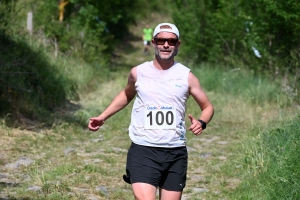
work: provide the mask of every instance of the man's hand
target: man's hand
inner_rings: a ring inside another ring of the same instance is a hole
[[[104,123],[104,120],[102,118],[98,117],[93,117],[92,119],[91,117],[88,125],[89,130],[93,131],[97,131]]]
[[[188,130],[192,131],[194,134],[195,135],[197,136],[201,134],[203,130],[202,128],[202,124],[196,119],[189,114],[188,115],[189,119],[190,117],[191,125]]]

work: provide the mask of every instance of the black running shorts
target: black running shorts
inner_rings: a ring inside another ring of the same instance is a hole
[[[173,191],[182,191],[185,186],[186,180],[187,168],[187,164],[188,156],[186,147],[166,148],[155,147],[151,147],[139,145],[132,143],[129,149],[127,157],[126,173],[131,183],[135,183],[139,182],[151,184],[155,187],[160,187],[166,190]]]

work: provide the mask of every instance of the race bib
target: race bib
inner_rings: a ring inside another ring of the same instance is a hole
[[[175,129],[176,127],[176,110],[171,106],[148,106],[145,108],[144,115],[144,125],[145,129]]]

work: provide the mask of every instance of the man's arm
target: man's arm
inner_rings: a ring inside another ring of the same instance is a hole
[[[202,112],[201,113],[200,118],[197,119],[193,117],[189,114],[188,116],[190,119],[192,124],[190,128],[188,129],[190,130],[196,135],[197,135],[201,134],[203,130],[201,123],[197,120],[199,119],[205,122],[205,123],[209,123],[211,120],[214,114],[214,110],[213,106],[210,102],[205,93],[201,87],[201,86],[198,79],[190,72],[189,77],[188,75],[189,91],[190,93],[199,106]]]
[[[120,92],[119,92],[106,109],[97,117],[90,118],[89,125],[88,124],[89,129],[93,131],[97,131],[104,123],[104,121],[122,109],[132,101],[136,94],[135,85],[137,75],[136,68],[135,66],[130,72],[128,79],[128,81],[126,87]]]

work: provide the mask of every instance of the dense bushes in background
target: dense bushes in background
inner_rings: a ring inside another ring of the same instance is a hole
[[[84,0],[71,0],[65,7],[63,21],[59,21],[58,1],[31,1],[31,6],[34,16],[35,30],[34,28],[35,34],[43,33],[57,49],[55,50],[80,57],[89,62],[100,62],[106,65],[117,43],[118,44],[125,36],[128,32],[128,26],[134,22],[136,13],[138,11],[136,2],[128,0],[118,0],[114,1],[104,0],[100,1]]]
[[[180,55],[196,63],[203,62],[222,63],[222,67],[226,65],[236,67],[242,64],[259,73],[264,72],[273,75],[288,71],[293,74],[299,74],[299,47],[300,39],[298,35],[300,27],[300,5],[292,0],[257,0],[253,1],[239,0],[235,1],[213,0],[168,0],[167,3],[172,14],[173,20],[178,26],[181,32],[183,43]],[[32,11],[34,16],[34,35],[43,34],[47,40],[57,51],[81,57],[90,62],[102,62],[106,64],[110,59],[115,47],[127,37],[129,26],[143,19],[155,9],[159,10],[158,5],[165,5],[156,1],[145,1],[119,0],[113,1],[71,0],[65,7],[64,20],[59,22],[58,1],[38,1],[28,0],[26,4],[19,0],[18,5]],[[22,13],[23,18],[26,13]]]
[[[214,0],[216,1],[202,0],[176,0],[174,4],[174,12],[173,16],[175,23],[179,25],[184,43],[183,47],[188,58],[196,62],[211,61],[218,63],[222,61],[233,65],[236,61],[240,61],[250,65],[248,66],[255,70],[267,70],[276,71],[276,67],[281,68],[287,68],[291,71],[294,71],[296,66],[291,63],[294,60],[293,55],[298,54],[300,41],[298,34],[300,30],[300,5],[296,2],[292,0],[282,0],[278,1],[270,0],[262,0],[248,1],[244,0],[232,1]],[[261,56],[261,58],[256,57],[253,51],[252,47],[256,48]]]
[[[217,0],[174,0],[173,19],[178,26],[181,32],[181,39],[183,43],[181,50],[181,54],[187,61],[196,63],[207,62],[218,63],[220,67],[228,65],[233,68],[239,67],[243,65],[257,73],[265,73],[274,77],[278,76],[283,77],[287,74],[291,75],[292,79],[287,88],[290,92],[299,97],[300,77],[300,68],[299,64],[300,58],[300,39],[299,35],[300,29],[300,5],[297,1],[291,0],[256,0],[252,1],[242,0],[233,1]]]
[[[19,20],[25,24],[26,20],[27,12],[31,11],[33,14],[33,34],[35,38],[42,39],[45,44],[57,55],[61,53],[81,58],[86,61],[92,63],[100,63],[107,66],[113,57],[114,48],[124,41],[128,35],[129,26],[134,24],[141,20],[145,20],[148,15],[153,11],[158,12],[162,3],[157,0],[148,2],[147,0],[136,1],[128,0],[117,0],[113,1],[107,0],[96,1],[90,0],[62,0],[67,3],[64,7],[63,21],[59,21],[59,4],[60,0],[51,1],[19,0],[15,0],[16,7],[19,8],[17,15]]]
[[[267,72],[274,75],[287,71],[293,74],[299,74],[299,47],[300,39],[298,35],[300,27],[300,5],[292,0],[256,0],[252,1],[240,0],[235,1],[213,0],[169,0],[167,3],[172,14],[173,20],[178,26],[181,32],[183,44],[181,48],[181,56],[196,63],[205,62],[221,63],[236,67],[238,65],[243,64],[256,72]],[[34,35],[44,35],[46,41],[60,52],[78,56],[90,62],[106,61],[110,59],[116,45],[123,41],[127,35],[129,26],[141,20],[145,20],[146,15],[159,10],[159,5],[165,5],[156,1],[147,1],[117,0],[113,1],[71,0],[65,7],[64,20],[59,22],[58,1],[42,1],[24,0],[7,1],[1,0],[1,2],[17,2],[20,11],[19,20],[24,19],[28,11],[32,11],[34,16]]]

